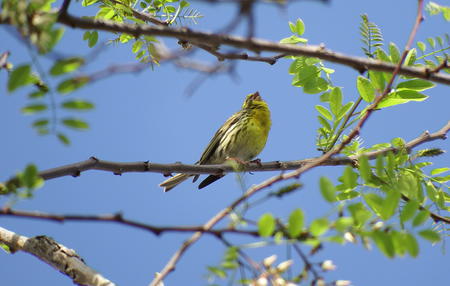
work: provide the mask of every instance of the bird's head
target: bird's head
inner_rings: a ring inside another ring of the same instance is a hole
[[[250,108],[253,106],[266,105],[266,104],[260,95],[259,92],[257,92],[247,95],[242,107],[243,109]]]

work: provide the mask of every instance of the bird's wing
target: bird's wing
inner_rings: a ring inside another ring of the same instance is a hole
[[[227,119],[227,121],[219,128],[202,154],[200,160],[196,163],[201,165],[210,163],[210,161],[213,155],[216,151],[221,140],[230,128],[230,126],[231,126],[237,123],[240,117],[240,112],[237,112]]]

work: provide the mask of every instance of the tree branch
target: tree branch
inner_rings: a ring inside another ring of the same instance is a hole
[[[397,64],[393,73],[390,81],[387,85],[385,91],[375,99],[374,103],[368,108],[365,115],[360,120],[355,128],[350,133],[348,137],[340,145],[324,154],[315,160],[303,166],[298,169],[287,174],[281,174],[268,179],[265,181],[248,189],[243,195],[217,214],[204,224],[204,229],[210,229],[224,218],[234,209],[243,202],[258,192],[278,182],[292,178],[298,178],[304,173],[318,166],[336,154],[338,154],[360,131],[360,130],[380,101],[387,95],[391,88],[391,86],[403,63],[410,46],[422,19],[423,4],[423,0],[418,0],[418,7],[416,21],[411,32],[400,62]],[[170,259],[157,277],[151,282],[150,286],[156,286],[171,272],[175,269],[175,266],[184,253],[190,246],[200,239],[202,232],[196,232],[187,240],[181,246]]]
[[[61,13],[57,21],[62,24],[75,28],[100,30],[111,32],[120,32],[129,34],[137,37],[141,35],[147,35],[177,38],[189,42],[206,44],[215,50],[222,45],[230,46],[260,53],[261,51],[280,53],[284,55],[316,57],[331,62],[349,66],[361,72],[367,70],[376,70],[386,72],[394,72],[398,65],[371,59],[358,57],[350,56],[327,49],[322,45],[318,46],[308,45],[303,46],[287,44],[282,44],[261,39],[250,38],[229,35],[225,34],[219,34],[196,31],[185,28],[175,28],[162,25],[150,26],[116,22],[98,19],[90,19],[75,17],[67,13]],[[450,75],[438,72],[434,72],[427,68],[408,67],[404,66],[398,68],[397,73],[403,75],[426,79],[436,82],[450,85]],[[232,58],[244,59],[246,57],[228,55]]]
[[[213,229],[206,230],[201,226],[156,226],[135,221],[123,218],[122,213],[99,215],[61,215],[31,211],[13,210],[6,207],[1,209],[0,210],[0,216],[6,216],[27,218],[51,221],[56,222],[63,223],[67,221],[79,221],[102,222],[112,222],[148,231],[158,236],[159,235],[166,232],[201,232],[212,235],[217,237],[227,233],[230,234],[237,234],[253,236],[259,236],[258,231],[246,230],[241,230],[233,228],[226,228],[211,230]]]
[[[74,250],[68,248],[63,245],[56,242],[52,239],[46,236],[38,236],[30,238],[15,233],[4,228],[0,227],[0,242],[7,245],[10,249],[12,253],[19,250],[33,255],[72,279],[74,283],[78,285],[101,286],[111,286],[116,285],[104,277],[86,265],[82,258],[77,255]]]
[[[146,162],[116,162],[101,160],[95,157],[92,157],[87,160],[50,169],[39,172],[39,176],[46,180],[67,176],[79,177],[82,172],[90,170],[98,170],[111,172],[116,175],[120,175],[130,172],[148,172],[161,173],[167,175],[174,173],[205,174],[219,174],[239,171],[227,164],[217,165],[193,165],[177,163],[171,164],[165,164]],[[251,172],[296,170],[301,167],[317,161],[320,157],[314,157],[301,160],[285,161],[277,161],[261,163],[250,163],[245,166],[245,171]],[[370,159],[374,159],[380,155],[384,155],[390,152],[396,153],[400,149],[393,147],[389,147],[384,149],[364,153],[356,156],[329,158],[320,162],[320,166],[353,165],[362,156],[366,156]],[[450,129],[450,121],[439,130],[431,134],[427,131],[423,132],[420,136],[406,143],[403,148],[409,152],[415,147],[424,143],[440,139],[446,139],[446,135]],[[4,183],[7,186],[12,185],[21,186],[16,176]]]

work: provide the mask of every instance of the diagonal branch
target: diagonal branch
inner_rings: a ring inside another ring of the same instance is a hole
[[[77,255],[74,250],[70,249],[46,236],[38,236],[30,238],[15,233],[4,228],[0,227],[0,244],[4,244],[7,245],[12,253],[16,251],[22,251],[33,255],[72,279],[74,283],[78,285],[99,286],[111,286],[115,285],[114,283],[105,278],[100,274],[86,265],[82,258]]]
[[[393,72],[398,69],[397,74],[426,79],[436,82],[450,85],[450,76],[440,72],[434,72],[427,68],[422,68],[401,66],[368,58],[350,56],[327,49],[322,45],[317,46],[309,45],[302,46],[289,44],[282,44],[261,39],[242,37],[225,34],[220,34],[197,31],[186,28],[176,28],[163,25],[141,25],[125,23],[120,23],[107,20],[82,18],[73,16],[67,13],[60,13],[57,21],[62,24],[75,28],[86,29],[92,29],[111,32],[119,32],[129,34],[137,37],[144,35],[158,36],[175,38],[189,42],[207,44],[208,46],[217,48],[224,45],[256,52],[273,52],[285,55],[316,57],[331,62],[349,66],[359,71],[372,70],[387,72]],[[246,57],[234,56],[229,58],[242,59]]]
[[[417,32],[419,26],[422,20],[423,0],[418,0],[418,7],[416,20],[411,32],[400,61],[396,66],[390,81],[387,85],[385,90],[374,102],[367,110],[365,115],[360,120],[355,128],[350,133],[347,139],[343,141],[340,145],[326,153],[313,162],[309,163],[294,171],[287,174],[282,174],[273,177],[263,182],[248,189],[243,195],[217,214],[204,224],[204,229],[210,229],[224,218],[234,209],[243,202],[258,192],[278,182],[292,178],[298,178],[304,173],[318,166],[340,152],[353,138],[359,134],[361,128],[368,119],[379,103],[389,92],[393,82],[399,72],[411,44]],[[151,282],[150,286],[156,286],[171,272],[175,269],[175,266],[187,249],[202,237],[202,232],[196,232],[187,240],[183,244],[174,254],[156,278]]]

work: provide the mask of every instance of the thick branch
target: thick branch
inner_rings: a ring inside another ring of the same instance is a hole
[[[122,23],[98,19],[90,19],[75,17],[67,13],[61,13],[57,21],[72,28],[91,29],[113,32],[121,32],[136,36],[145,35],[159,36],[176,38],[197,43],[199,42],[204,43],[211,47],[217,47],[224,45],[240,48],[259,53],[263,51],[279,53],[287,55],[317,57],[321,59],[340,64],[349,66],[359,71],[372,70],[376,70],[386,72],[394,72],[397,66],[393,64],[372,59],[350,56],[327,49],[323,46],[319,46],[307,45],[303,46],[287,44],[282,44],[261,39],[241,37],[223,34],[219,34],[196,31],[185,28],[175,28],[162,25],[153,26]],[[431,80],[432,81],[450,85],[450,76],[439,72],[436,73],[429,69],[404,66],[398,69],[398,74]],[[243,57],[236,56],[235,58],[243,59]]]
[[[17,234],[1,227],[0,228],[0,242],[7,245],[13,253],[14,252],[20,250],[36,256],[38,258],[72,279],[75,284],[80,285],[105,286],[116,285],[86,265],[81,257],[76,254],[74,250],[68,248],[63,245],[56,242],[52,239],[46,236],[38,236],[30,238]]]
[[[38,175],[45,180],[48,180],[65,176],[71,176],[75,177],[80,176],[82,172],[89,170],[97,170],[108,171],[118,175],[129,172],[150,172],[166,174],[177,173],[202,174],[218,174],[238,171],[231,166],[226,164],[220,165],[188,165],[179,163],[171,164],[164,164],[145,162],[131,162],[127,163],[106,161],[92,157],[87,160],[55,168],[42,171]],[[260,163],[250,163],[245,167],[245,171],[253,172],[264,171],[272,171],[295,170],[301,167],[317,161],[319,157],[300,160],[288,161],[281,162],[279,161]],[[366,156],[370,159],[374,159],[378,156],[387,154],[389,152],[397,152],[398,148],[390,147],[381,150],[368,152],[357,156],[329,158],[321,161],[319,165],[323,166],[352,165],[362,156]],[[407,151],[411,151],[415,147],[424,143],[440,139],[446,139],[446,135],[450,129],[450,120],[446,125],[436,132],[430,134],[428,131],[423,132],[420,136],[406,143],[404,147]],[[19,185],[17,178],[12,178],[4,184],[7,185],[13,184],[17,186]]]

